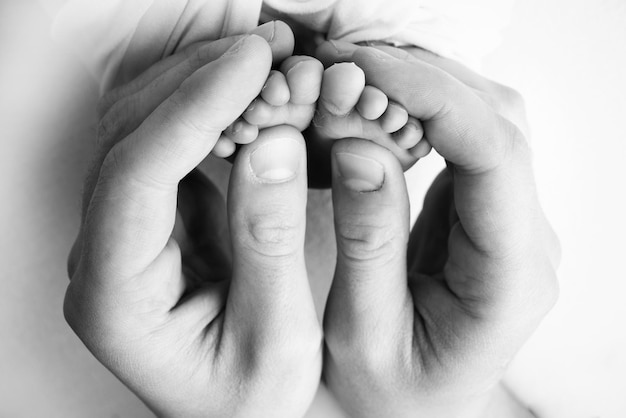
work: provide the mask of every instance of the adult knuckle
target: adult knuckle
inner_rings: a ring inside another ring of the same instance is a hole
[[[383,262],[387,261],[394,256],[394,249],[398,235],[391,226],[383,223],[381,224],[361,222],[341,222],[337,224],[337,234],[340,241],[340,249],[343,255],[348,258],[357,261],[373,261],[377,260]]]
[[[542,292],[542,299],[541,299],[543,307],[545,313],[549,312],[556,304],[559,298],[560,294],[560,288],[556,271],[553,269],[549,269],[544,276],[544,280]]]
[[[561,262],[562,256],[562,245],[560,240],[553,228],[549,226],[549,234],[550,240],[548,244],[550,246],[549,250],[553,253],[553,264],[555,268],[559,266]]]
[[[491,144],[493,151],[494,160],[492,169],[498,169],[516,163],[518,167],[522,166],[526,166],[530,164],[532,159],[532,151],[523,133],[518,126],[505,117],[500,115],[496,115],[497,119],[496,130],[497,135],[494,135],[494,139]]]
[[[138,120],[133,122],[133,118],[136,118],[138,111],[138,98],[127,98],[113,104],[106,113],[100,119],[97,128],[97,137],[98,145],[105,149],[109,148],[114,144],[120,140],[138,125],[141,121]]]
[[[100,119],[97,126],[97,141],[99,145],[103,145],[111,142],[115,138],[117,137],[121,127],[121,123],[118,112],[110,111]]]
[[[98,117],[102,118],[120,98],[120,91],[119,93],[120,88],[118,88],[105,93],[98,101],[96,107]]]
[[[82,248],[81,238],[79,234],[76,240],[72,247],[68,256],[67,262],[66,264],[68,276],[71,280],[77,270],[80,260],[80,252]]]
[[[105,156],[103,160],[102,165],[100,169],[100,173],[99,180],[104,180],[108,179],[112,177],[122,169],[123,165],[122,160],[123,156],[123,152],[120,150],[121,146],[120,144],[116,144],[111,147]]]
[[[75,294],[72,284],[70,284],[66,292],[63,307],[63,314],[67,323],[77,335],[82,336],[84,335],[84,330],[82,326],[83,320],[85,316],[81,314],[80,304],[81,298]]]
[[[513,88],[502,84],[495,84],[493,91],[493,95],[496,101],[499,105],[500,110],[504,113],[509,114],[519,114],[525,112],[526,105],[525,104],[525,100],[520,92]]]
[[[298,248],[297,244],[300,237],[299,225],[294,221],[292,217],[283,210],[278,209],[267,213],[259,213],[248,218],[247,227],[249,239],[248,244],[253,250],[261,255],[273,257],[289,256],[294,254]]]
[[[517,90],[507,86],[505,86],[502,91],[504,98],[505,103],[513,110],[516,111],[524,110],[526,107],[525,100],[522,94]]]

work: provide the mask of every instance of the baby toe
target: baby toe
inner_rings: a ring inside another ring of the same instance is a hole
[[[220,158],[226,158],[232,155],[236,151],[236,146],[232,139],[227,136],[222,134],[216,143],[211,153],[216,156]]]
[[[414,147],[422,140],[424,132],[421,123],[416,119],[412,117],[409,117],[408,122],[398,131],[393,134],[396,143],[400,148],[408,150]]]
[[[245,120],[240,118],[228,127],[224,133],[227,137],[231,139],[234,143],[241,144],[247,144],[253,141],[257,138],[259,131],[257,125],[251,124]]]
[[[380,117],[380,122],[382,130],[387,133],[391,133],[396,132],[406,125],[409,117],[408,113],[404,107],[394,102],[390,102],[384,114]]]
[[[263,125],[267,123],[272,118],[274,111],[274,107],[268,103],[262,98],[258,96],[248,107],[242,116],[249,124],[254,125]]]
[[[290,99],[290,90],[286,78],[280,71],[272,70],[264,87],[261,92],[261,97],[269,104],[273,106],[281,106],[287,104]]]
[[[387,95],[379,89],[372,86],[366,85],[360,97],[356,107],[360,115],[367,120],[375,120],[381,117],[387,109],[389,101]]]
[[[415,158],[420,159],[426,157],[430,152],[432,150],[432,146],[426,138],[422,136],[422,140],[416,145],[412,148],[407,151]]]
[[[363,71],[353,63],[338,63],[330,67],[324,71],[321,90],[320,103],[324,111],[336,116],[344,116],[353,111],[359,100],[365,87],[365,75]]]
[[[319,99],[322,81],[323,66],[316,58],[301,56],[294,56],[285,60],[281,67],[281,71],[284,75],[290,92],[290,103],[300,105],[308,105],[313,104]]]

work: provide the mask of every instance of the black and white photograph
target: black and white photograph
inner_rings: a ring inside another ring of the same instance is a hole
[[[626,173],[626,0],[0,0],[0,418],[626,418]]]

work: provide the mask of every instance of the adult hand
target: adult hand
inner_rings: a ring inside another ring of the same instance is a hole
[[[338,249],[337,267],[324,318],[326,349],[324,373],[327,384],[352,416],[485,417],[505,367],[554,303],[558,292],[555,271],[559,257],[558,242],[540,207],[532,171],[530,151],[520,127],[523,122],[512,123],[495,104],[499,98],[476,85],[472,76],[460,67],[454,76],[438,67],[435,59],[428,63],[406,52],[392,55],[371,47],[348,52],[351,59],[365,71],[368,83],[379,88],[422,121],[426,136],[436,151],[448,161],[448,168],[434,183],[425,200],[424,208],[409,240],[409,216],[407,192],[401,167],[389,152],[373,143],[359,140],[341,140],[333,147],[333,199]],[[521,115],[517,100],[507,111]]]
[[[226,215],[223,199],[212,185],[195,173],[179,184],[211,150],[222,131],[240,115],[261,90],[270,70],[274,48],[258,35],[225,39],[203,45],[157,64],[132,83],[103,99],[97,162],[86,184],[83,223],[69,262],[70,281],[63,309],[68,322],[94,355],[160,416],[294,417],[304,414],[316,391],[321,371],[321,333],[309,289],[303,255],[306,196],[306,159],[303,139],[297,133],[273,129],[242,150],[234,163]],[[227,215],[231,230],[224,224]]]

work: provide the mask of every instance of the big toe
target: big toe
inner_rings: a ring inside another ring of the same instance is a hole
[[[285,76],[289,90],[290,96],[290,103],[298,105],[310,105],[315,103],[319,97],[321,88],[323,71],[323,65],[315,58],[303,56],[293,56],[286,59],[281,66],[281,71]]]
[[[350,113],[354,109],[357,104],[365,86],[365,75],[363,71],[353,63],[338,63],[330,67],[324,71],[320,97],[321,110],[329,113],[335,116],[344,116]]]

